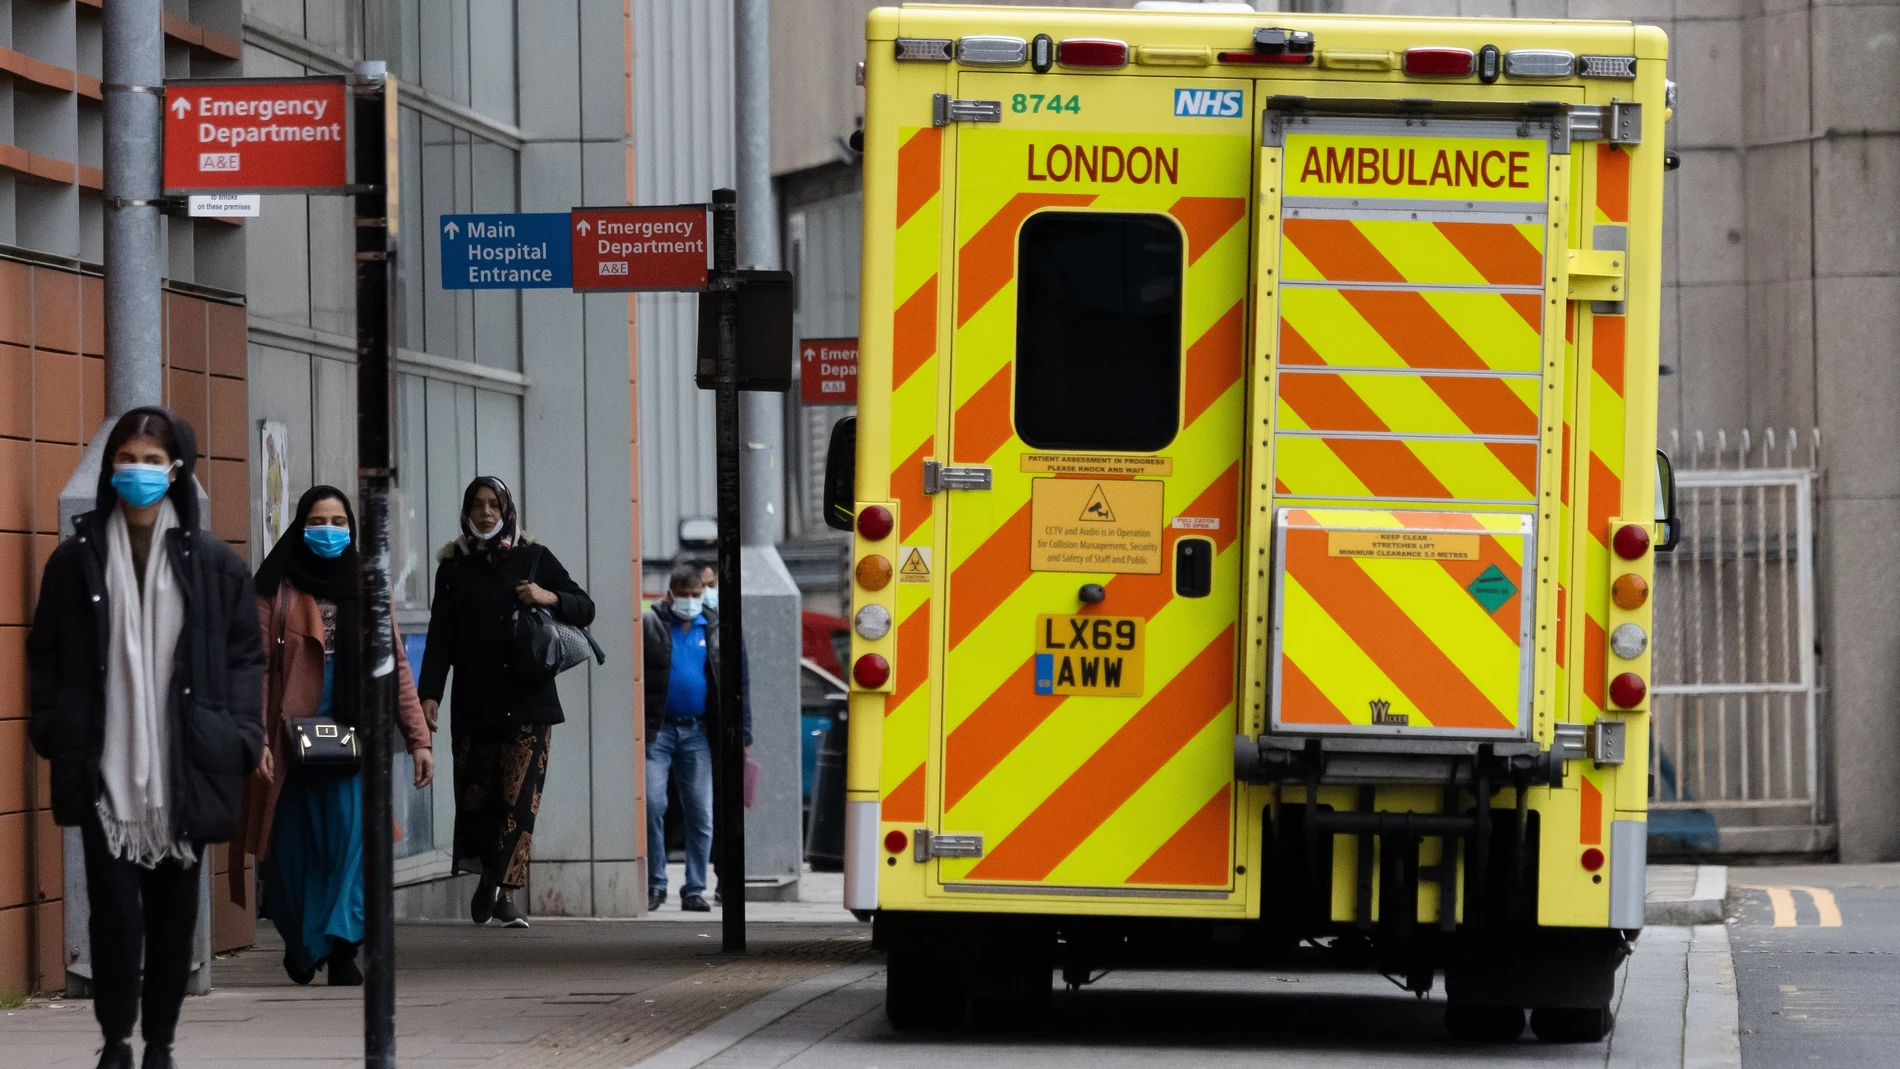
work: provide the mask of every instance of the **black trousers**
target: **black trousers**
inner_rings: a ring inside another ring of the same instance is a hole
[[[87,821],[82,828],[88,888],[95,1016],[107,1041],[129,1039],[141,1010],[141,971],[143,975],[143,1036],[148,1044],[171,1046],[189,979],[193,939],[199,906],[199,870],[173,861],[148,869],[112,856],[97,821]]]

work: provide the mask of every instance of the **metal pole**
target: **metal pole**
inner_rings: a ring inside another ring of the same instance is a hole
[[[771,170],[771,46],[767,0],[736,0],[733,7],[736,183],[738,191],[738,266],[776,270],[780,265],[778,224]],[[746,391],[741,398],[745,442],[743,490],[746,504],[742,537],[747,546],[776,546],[785,533],[784,397],[771,393]]]
[[[163,322],[159,234],[162,188],[161,158],[163,61],[162,0],[112,0],[103,13],[104,179],[104,297],[106,414],[110,419],[134,407],[162,404]]]
[[[392,401],[395,392],[392,328],[397,251],[388,216],[393,166],[387,137],[390,84],[382,61],[360,62],[355,97],[355,183],[366,190],[356,196],[357,400],[359,479],[360,620],[360,718],[365,929],[364,1010],[365,1064],[370,1069],[392,1069],[396,1066],[391,737],[395,714],[394,645],[389,557],[389,495],[394,478]]]
[[[716,417],[718,565],[720,591],[719,636],[722,654],[719,683],[719,796],[716,807],[719,820],[721,882],[725,885],[722,910],[722,949],[730,954],[745,952],[745,815],[743,806],[742,631],[740,437],[737,350],[736,190],[730,189],[713,190],[712,221],[714,252],[711,298],[718,302],[718,344],[716,376]]]

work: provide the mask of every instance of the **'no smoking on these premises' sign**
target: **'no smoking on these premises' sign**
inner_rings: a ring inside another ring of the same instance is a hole
[[[164,187],[168,195],[232,190],[284,192],[330,190],[349,184],[348,92],[342,78],[181,81],[167,83],[165,95]]]

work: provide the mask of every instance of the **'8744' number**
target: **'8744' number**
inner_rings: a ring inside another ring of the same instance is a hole
[[[1011,109],[1014,113],[1060,113],[1079,114],[1080,109],[1079,95],[1072,94],[1066,97],[1060,94],[1047,95],[1038,93],[1024,94],[1019,93],[1012,96]]]

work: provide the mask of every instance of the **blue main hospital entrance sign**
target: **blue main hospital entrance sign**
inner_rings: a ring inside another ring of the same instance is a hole
[[[440,217],[441,285],[443,289],[483,289],[572,288],[571,215],[567,212],[554,213],[445,215]]]

